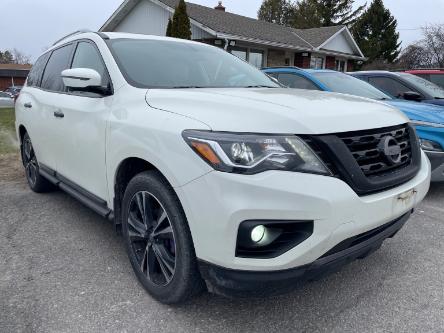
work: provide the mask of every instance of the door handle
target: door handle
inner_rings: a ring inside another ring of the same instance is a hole
[[[55,111],[54,113],[54,117],[59,118],[64,118],[64,113],[61,111]]]
[[[24,106],[26,108],[32,108],[32,104],[28,102],[29,103],[25,103]]]

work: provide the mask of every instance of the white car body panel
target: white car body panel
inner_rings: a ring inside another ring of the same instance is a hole
[[[408,118],[396,109],[372,100],[341,94],[285,88],[279,89],[252,88],[248,89],[225,88],[227,89],[177,89],[172,95],[170,90],[160,89],[150,89],[147,94],[147,102],[150,106],[188,116],[206,123],[215,131],[231,131],[236,132],[300,134],[322,134],[343,132],[390,126],[408,122]]]
[[[301,134],[325,134],[386,127],[405,123],[409,120],[395,109],[379,102],[338,94],[286,89],[249,88],[245,89],[142,89],[133,87],[126,82],[105,42],[96,34],[88,33],[64,39],[63,43],[86,37],[96,43],[112,79],[114,96],[95,98],[45,92],[41,89],[24,87],[17,102],[17,133],[22,125],[30,135],[39,161],[105,201],[110,209],[114,209],[115,186],[117,170],[126,158],[140,158],[151,164],[161,172],[176,191],[188,219],[198,259],[229,268],[244,270],[275,270],[291,268],[314,260],[340,241],[381,225],[411,210],[422,200],[428,191],[430,180],[430,164],[423,153],[421,170],[414,178],[398,187],[372,195],[359,197],[346,182],[336,178],[296,172],[271,171],[249,176],[215,171],[191,149],[182,137],[182,131],[189,129],[256,133]],[[315,221],[315,232],[308,240],[277,258],[269,259],[253,259],[237,258],[234,254],[237,229],[240,223],[247,219],[311,219]],[[110,33],[110,38],[165,39],[161,37]],[[403,205],[398,202],[399,195],[414,189],[415,197]],[[54,118],[53,113],[60,108],[66,116],[61,119]],[[32,103],[32,110],[26,109],[23,104]]]

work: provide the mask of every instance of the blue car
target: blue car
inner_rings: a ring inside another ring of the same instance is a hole
[[[416,127],[421,142],[421,146],[428,156],[432,165],[432,181],[436,182],[440,181],[444,181],[444,107],[442,107],[430,104],[413,102],[394,98],[382,92],[371,85],[361,80],[346,74],[330,70],[307,70],[291,67],[281,67],[277,68],[266,68],[262,70],[269,75],[275,78],[282,84],[290,88],[317,90],[341,93],[363,97],[381,101],[395,107],[405,113]]]

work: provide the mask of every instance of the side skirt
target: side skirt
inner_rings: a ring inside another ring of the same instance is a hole
[[[106,201],[89,192],[76,184],[67,179],[55,171],[44,165],[40,164],[39,167],[39,172],[42,176],[68,194],[79,201],[86,206],[94,211],[101,216],[108,219],[112,221],[114,220],[114,216],[113,212],[107,205]]]

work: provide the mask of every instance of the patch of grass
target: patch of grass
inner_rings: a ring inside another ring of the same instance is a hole
[[[13,108],[0,108],[0,154],[4,154],[16,152],[18,151],[18,144],[15,132],[15,112]]]

